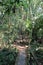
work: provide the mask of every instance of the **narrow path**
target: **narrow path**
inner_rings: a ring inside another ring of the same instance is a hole
[[[22,46],[19,46],[19,51],[18,58],[16,64],[17,65],[25,65],[26,63],[26,51],[25,53],[26,47]]]

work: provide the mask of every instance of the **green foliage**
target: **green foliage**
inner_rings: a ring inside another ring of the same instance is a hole
[[[27,20],[26,23],[26,28],[29,30],[33,29],[32,28],[32,22],[29,20]]]
[[[14,65],[15,63],[18,52],[19,51],[16,51],[15,47],[14,49],[2,48],[4,49],[0,50],[0,65]]]
[[[43,49],[39,48],[41,49],[38,49],[35,53],[35,54],[39,60],[43,59]]]
[[[36,21],[35,26],[37,29],[42,28],[43,28],[43,15],[42,15],[36,19],[35,21],[35,23]]]
[[[18,4],[21,2],[18,0],[2,0],[0,1],[0,5],[2,8],[2,13],[6,14],[10,14],[11,10],[14,14],[15,12],[16,6],[16,2]]]
[[[43,15],[39,17],[35,20],[34,28],[32,30],[32,36],[34,40],[37,40],[39,38],[43,38]]]

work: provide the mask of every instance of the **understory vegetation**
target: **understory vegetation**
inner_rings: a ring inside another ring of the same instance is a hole
[[[16,48],[12,49],[8,48],[2,48],[4,49],[0,50],[0,65],[14,65],[17,57],[18,51]]]
[[[42,23],[43,22],[43,16],[40,17],[36,20],[36,24],[34,26],[33,32],[34,34],[32,35],[32,39],[30,43],[30,51],[29,48],[27,49],[28,51],[27,52],[28,54],[27,54],[27,59],[29,60],[27,61],[27,65],[31,64],[30,65],[40,65],[40,64],[43,65],[43,34],[42,34],[43,33],[43,24]],[[39,32],[39,30],[42,32]],[[30,52],[30,55],[29,55],[29,52]],[[40,24],[39,23],[40,23]],[[40,29],[41,29],[41,30]]]

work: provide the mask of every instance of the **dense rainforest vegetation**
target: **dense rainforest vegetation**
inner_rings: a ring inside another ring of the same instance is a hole
[[[43,65],[43,0],[0,0],[0,65],[14,65],[17,57],[18,55],[18,49],[14,47],[14,41],[15,43],[17,39],[18,40],[21,34],[22,38],[22,42],[20,41],[19,43],[23,45],[24,45],[24,44],[28,46],[27,50],[26,53],[27,51],[27,56],[26,65]],[[26,36],[28,36],[28,40],[30,41],[25,41],[25,44],[23,40],[25,37]]]

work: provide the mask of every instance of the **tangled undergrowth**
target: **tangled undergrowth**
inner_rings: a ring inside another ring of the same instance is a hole
[[[15,64],[18,53],[18,50],[16,48],[12,49],[6,48],[2,48],[4,49],[0,50],[0,65],[14,65]]]

